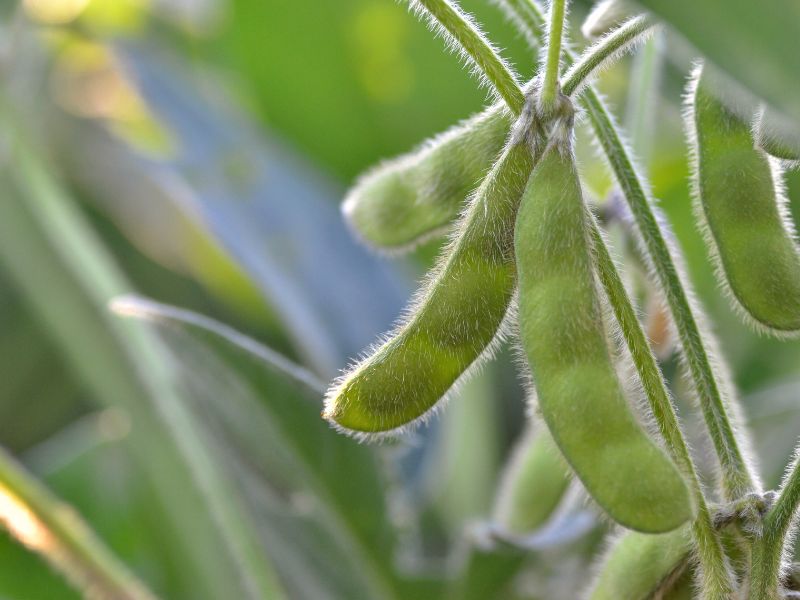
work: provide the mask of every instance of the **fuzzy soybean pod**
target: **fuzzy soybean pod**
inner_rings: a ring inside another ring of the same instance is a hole
[[[381,164],[361,177],[350,191],[342,204],[342,211],[348,224],[365,243],[379,250],[396,251],[408,249],[446,230],[464,206],[470,194],[478,185],[502,149],[512,123],[509,112],[497,105],[431,139],[412,152]]]
[[[450,243],[408,310],[406,316],[386,340],[335,382],[326,397],[324,416],[336,427],[361,436],[394,430],[427,415],[453,385],[479,358],[488,354],[497,338],[514,291],[513,227],[519,200],[533,164],[533,157],[527,143],[521,142],[508,144],[474,195],[467,209],[457,224]]]
[[[714,94],[704,69],[695,71],[690,90],[689,131],[694,143],[693,178],[697,213],[723,284],[749,322],[760,329],[780,335],[796,333],[800,330],[800,259],[782,193],[779,168],[754,142],[749,124],[726,107]]]
[[[625,532],[614,541],[603,556],[587,600],[645,600],[655,597],[672,597],[671,587],[682,587],[682,573],[688,566],[692,544],[688,525],[667,533],[657,534],[645,534],[637,532]]]
[[[519,286],[519,337],[532,372],[540,412],[561,451],[594,500],[616,521],[631,529],[647,532],[666,532],[676,528],[693,516],[688,489],[673,462],[643,431],[625,397],[612,362],[593,270],[585,205],[570,149],[551,146],[534,169],[522,198],[516,224],[515,246]]]
[[[518,534],[529,533],[544,524],[553,513],[561,500],[570,482],[570,470],[560,453],[547,428],[543,426],[535,427],[529,425],[528,429],[517,444],[502,476],[494,512],[494,521],[507,531]]]

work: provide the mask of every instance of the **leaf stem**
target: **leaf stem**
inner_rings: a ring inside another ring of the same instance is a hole
[[[428,13],[433,23],[438,24],[473,63],[498,94],[515,114],[519,114],[524,103],[524,96],[512,71],[496,50],[472,21],[453,0],[409,0],[411,8],[419,8]]]
[[[566,0],[551,0],[550,7],[546,60],[543,71],[543,79],[539,97],[539,109],[546,115],[555,108],[560,65],[562,38],[566,7]]]
[[[103,597],[116,598],[120,600],[156,600],[154,596],[104,544],[71,507],[65,505],[23,468],[10,454],[0,447],[0,521],[18,541],[30,549],[42,555],[77,588],[84,592],[102,593]]]

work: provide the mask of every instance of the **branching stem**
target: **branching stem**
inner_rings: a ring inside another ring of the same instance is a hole
[[[773,506],[763,520],[763,535],[754,542],[752,552],[752,568],[750,576],[750,600],[773,600],[780,597],[781,577],[787,542],[800,502],[800,459],[796,458],[787,477],[784,481],[779,495]]]

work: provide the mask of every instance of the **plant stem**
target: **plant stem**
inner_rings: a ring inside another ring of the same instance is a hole
[[[800,504],[800,455],[796,452],[796,457],[789,473],[784,481],[779,495],[773,506],[763,519],[763,535],[753,543],[750,580],[750,600],[774,600],[779,599],[780,579],[785,548],[797,509]]]
[[[697,510],[697,515],[692,525],[703,568],[708,598],[729,598],[733,590],[726,556],[719,538],[714,529],[710,512],[706,503],[698,476],[664,380],[635,312],[630,299],[594,218],[590,215],[589,219],[597,271],[622,332],[657,424],[671,454],[687,479]]]
[[[125,600],[154,600],[155,596],[116,558],[71,507],[66,505],[54,496],[19,464],[5,450],[0,448],[0,520],[20,543],[41,554],[82,592],[102,593],[103,597]]]
[[[561,55],[562,36],[565,14],[566,0],[551,0],[550,7],[547,51],[542,84],[539,96],[539,108],[545,114],[549,113],[555,107]]]
[[[514,113],[519,114],[524,103],[524,96],[513,73],[507,65],[468,16],[451,0],[408,0],[412,8],[418,6],[426,10],[434,22],[442,28],[474,63],[480,72]]]
[[[590,76],[599,68],[631,43],[640,41],[644,38],[644,34],[653,29],[654,23],[648,15],[640,15],[626,21],[613,31],[599,40],[589,48],[575,61],[564,75],[562,83],[562,90],[565,95],[572,95],[580,91],[580,88],[588,82]]]

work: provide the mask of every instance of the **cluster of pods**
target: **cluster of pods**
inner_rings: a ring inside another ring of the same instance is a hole
[[[616,521],[629,529],[650,533],[670,532],[691,519],[696,509],[680,469],[642,423],[619,378],[607,302],[597,263],[610,258],[596,220],[584,197],[572,148],[573,101],[561,95],[558,117],[546,119],[537,111],[535,88],[530,87],[522,116],[516,119],[500,103],[431,140],[412,153],[378,166],[359,180],[343,203],[343,213],[358,236],[372,247],[398,253],[443,232],[450,232],[448,244],[395,328],[333,384],[326,397],[325,416],[335,427],[364,439],[397,432],[429,416],[465,374],[481,364],[508,335],[515,337],[527,364],[539,414],[556,446],[593,499]],[[774,149],[759,125],[762,115],[745,115],[728,107],[701,66],[691,75],[687,113],[697,214],[723,284],[748,322],[780,336],[800,332],[800,260],[782,189],[782,160],[799,158],[783,148]]]

